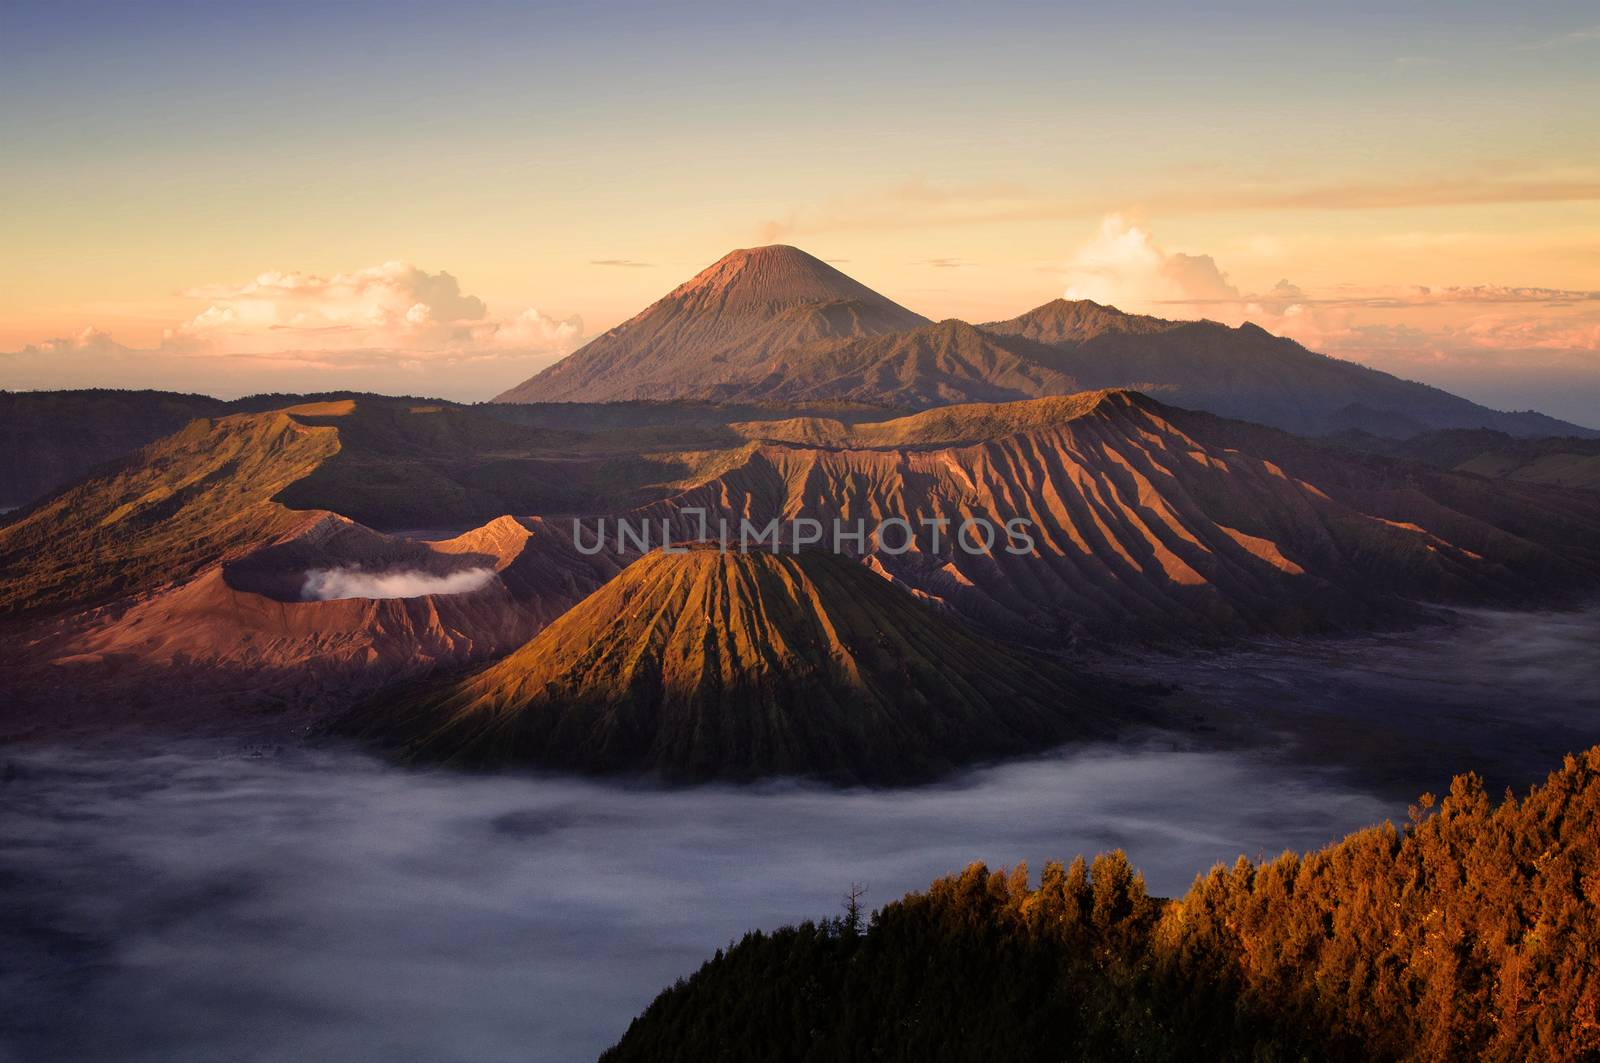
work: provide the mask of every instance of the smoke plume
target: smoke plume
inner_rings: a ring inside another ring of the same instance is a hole
[[[386,599],[467,593],[481,589],[495,576],[494,569],[487,567],[478,567],[442,575],[436,575],[417,570],[403,570],[383,572],[369,572],[354,568],[315,569],[307,571],[301,597],[309,602],[353,598]]]

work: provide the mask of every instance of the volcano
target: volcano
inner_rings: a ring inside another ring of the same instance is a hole
[[[907,410],[957,403],[1016,401],[1100,389],[1138,389],[1169,403],[1315,436],[1357,429],[1399,439],[1433,429],[1488,428],[1521,437],[1551,436],[1596,437],[1599,433],[1531,411],[1499,411],[1436,388],[1315,352],[1248,322],[1236,328],[1208,320],[1176,321],[1134,314],[1087,300],[1055,299],[1013,319],[974,326],[954,319],[931,323],[796,247],[770,246],[732,252],[647,309],[497,399],[505,403],[586,402],[687,399],[714,402],[849,402]]]
[[[598,401],[718,396],[729,385],[748,381],[752,369],[783,351],[810,344],[892,333],[927,325],[928,321],[794,246],[775,245],[733,251],[628,321],[592,341],[562,361],[498,397],[499,402]]]
[[[1045,748],[1072,739],[1110,733],[1129,713],[1108,687],[1083,681],[1046,655],[1025,655],[980,636],[854,560],[828,553],[731,553],[697,544],[680,552],[657,551],[635,562],[517,651],[461,681],[371,703],[339,722],[335,728],[399,746],[411,757],[478,766],[522,762],[582,770],[651,772],[675,780],[779,774],[825,776],[837,781],[898,782],[930,778],[956,763]]]

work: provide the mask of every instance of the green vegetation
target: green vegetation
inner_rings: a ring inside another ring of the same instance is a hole
[[[1359,832],[1319,852],[1213,868],[1176,902],[1154,901],[1121,852],[1047,867],[1035,888],[1024,866],[1005,873],[977,865],[878,911],[863,932],[845,918],[750,935],[656,998],[603,1061],[817,1060],[1575,1060],[1600,1058],[1600,751],[1599,747],[1567,762],[1523,799],[1492,804],[1475,775],[1458,777],[1436,811],[1426,794],[1402,830],[1387,824]]]

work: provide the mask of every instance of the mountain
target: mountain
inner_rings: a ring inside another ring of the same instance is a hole
[[[901,782],[932,777],[955,763],[1044,748],[1071,739],[1110,733],[1127,718],[1115,699],[1045,658],[1020,654],[975,635],[855,561],[830,553],[727,553],[703,544],[678,553],[656,551],[636,561],[521,648],[470,677],[405,698],[382,697],[338,724],[337,729],[399,745],[414,757],[470,764],[529,763],[594,771],[653,772],[672,779],[814,774],[844,781]]]
[[[559,434],[511,425],[482,413],[394,400],[365,399],[294,405],[269,412],[198,420],[114,467],[39,503],[0,530],[0,687],[0,726],[15,734],[92,720],[117,725],[143,720],[187,727],[225,723],[285,730],[406,676],[483,660],[512,650],[618,570],[610,557],[579,555],[565,526],[555,528],[536,517],[500,517],[460,535],[389,536],[316,504],[319,499],[378,515],[416,516],[419,496],[428,498],[422,515],[460,528],[507,491],[521,508],[536,509],[583,474],[560,475],[561,461],[544,450]],[[311,579],[320,572],[358,588],[344,593],[312,594]],[[584,463],[600,481],[620,472],[602,456]],[[649,462],[632,462],[624,471],[650,477]],[[312,503],[300,508],[285,501],[296,493]]]
[[[720,393],[739,401],[851,401],[923,408],[953,403],[1005,401],[1081,390],[1072,378],[1052,367],[1053,352],[1026,339],[991,335],[959,320],[948,320],[911,330],[861,338],[814,343],[786,350],[750,372],[750,382],[724,385]]]
[[[1306,440],[1280,431],[1170,407],[1133,392],[1108,391],[1007,403],[955,405],[874,421],[850,404],[783,409],[759,404],[467,407],[365,396],[199,420],[0,524],[1,714],[20,727],[178,711],[295,728],[403,678],[479,664],[517,648],[639,556],[638,548],[578,551],[571,520],[669,524],[679,540],[698,537],[697,508],[711,524],[815,518],[825,526],[903,519],[918,533],[904,552],[883,542],[840,546],[917,597],[1003,638],[1051,651],[1121,642],[1218,640],[1242,635],[1348,630],[1415,618],[1417,601],[1543,605],[1600,585],[1600,495],[1472,475]],[[1029,521],[1029,548],[972,553],[953,544],[964,520]],[[316,572],[362,588],[339,595],[307,593]]]
[[[1504,478],[1600,491],[1600,440],[1557,437],[1522,439],[1488,429],[1456,429],[1423,433],[1404,440],[1388,438],[1355,428],[1326,437],[1329,442],[1352,449],[1424,462],[1443,468],[1495,478]]]
[[[499,396],[498,402],[603,401],[688,397],[719,398],[722,387],[746,379],[751,368],[789,349],[820,341],[875,335],[920,327],[928,321],[797,248],[778,245],[733,251],[631,319],[599,337],[536,376]]]
[[[1104,388],[1136,388],[1178,405],[1315,435],[1354,428],[1402,437],[1431,429],[1488,427],[1518,436],[1600,437],[1600,433],[1533,412],[1499,412],[1435,388],[1314,352],[1249,323],[1233,329],[1211,321],[1171,321],[1128,313],[1088,301],[1054,300],[1016,318],[975,326],[952,320],[932,324],[795,247],[775,246],[734,251],[638,315],[498,398],[503,403],[684,399],[711,401],[861,402],[893,407],[925,408],[955,402],[1009,401]]]
[[[808,1060],[848,1059],[1073,1061],[1304,1060],[1591,1060],[1600,1055],[1600,922],[1593,869],[1600,858],[1600,747],[1572,758],[1524,797],[1493,802],[1475,776],[1458,776],[1436,811],[1427,795],[1402,830],[1388,823],[1358,832],[1317,852],[1216,865],[1176,901],[1153,899],[1122,852],[1046,865],[1035,881],[1024,864],[1005,872],[977,864],[878,910],[748,935],[660,994],[601,1063],[721,1059],[723,1046],[737,1045],[741,1059]]]
[[[1079,344],[1107,334],[1146,336],[1157,335],[1180,327],[1182,323],[1148,316],[1131,314],[1088,300],[1055,299],[1011,320],[986,324],[980,327],[992,334],[1023,337],[1045,345]]]
[[[1492,428],[1519,436],[1572,435],[1594,437],[1600,434],[1535,412],[1499,412],[1435,388],[1312,351],[1249,323],[1233,328],[1210,321],[1175,322],[1128,314],[1093,302],[1055,300],[1014,319],[980,326],[992,335],[1030,339],[1053,349],[1049,364],[1084,388],[1139,388],[1177,406],[1202,410],[1313,435],[1354,427],[1384,434],[1407,435],[1432,428]]]
[[[904,519],[917,531],[912,549],[869,551],[901,582],[1009,634],[1058,646],[1090,633],[1102,638],[1205,638],[1266,631],[1290,633],[1366,626],[1408,614],[1407,600],[1525,601],[1600,581],[1600,502],[1583,493],[1468,476],[1312,443],[1289,433],[1166,406],[1136,392],[1108,391],[1014,403],[945,407],[882,423],[843,424],[807,419],[736,426],[759,441],[706,481],[633,511],[636,518],[673,521],[679,537],[693,537],[701,509],[711,524],[814,518],[826,527]],[[970,518],[999,529],[1016,520],[1031,521],[1032,549],[976,553],[956,548],[954,534]]]
[[[0,732],[46,732],[66,725],[107,726],[151,725],[193,732],[219,728],[291,734],[397,681],[477,663],[511,652],[618,570],[610,558],[579,556],[564,528],[506,517],[447,541],[422,542],[385,536],[331,514],[311,514],[293,533],[231,561],[208,565],[193,576],[97,610],[33,626],[14,639],[0,677],[10,696],[0,710]],[[311,596],[311,585],[319,573],[349,587]]]
[[[0,392],[0,515],[36,502],[93,472],[131,457],[137,450],[178,431],[195,418],[220,418],[235,414],[265,412],[294,405],[365,398],[374,401],[431,401],[392,396],[365,396],[348,392],[254,395],[227,401],[201,395],[151,390],[80,389],[58,391]]]
[[[300,423],[289,410],[271,413],[196,420],[177,433],[141,449],[127,463],[78,484],[34,506],[0,530],[0,614],[94,604],[158,584],[192,576],[202,568],[293,531],[308,519],[272,502],[273,496],[339,452],[337,432]]]
[[[92,469],[123,457],[179,429],[196,417],[221,415],[228,404],[206,396],[150,391],[83,390],[50,392],[0,392],[0,511],[20,507],[89,473]]]

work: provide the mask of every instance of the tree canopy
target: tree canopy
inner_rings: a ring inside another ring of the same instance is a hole
[[[1318,852],[1216,866],[1176,901],[1153,900],[1121,851],[1044,867],[1035,886],[1026,866],[996,871],[977,863],[879,910],[863,933],[849,932],[841,918],[751,934],[657,997],[604,1061],[814,1060],[1367,1059],[1600,1060],[1600,751],[1577,755],[1524,797],[1492,802],[1475,775],[1458,776],[1442,802],[1424,794],[1405,825],[1364,829]]]

